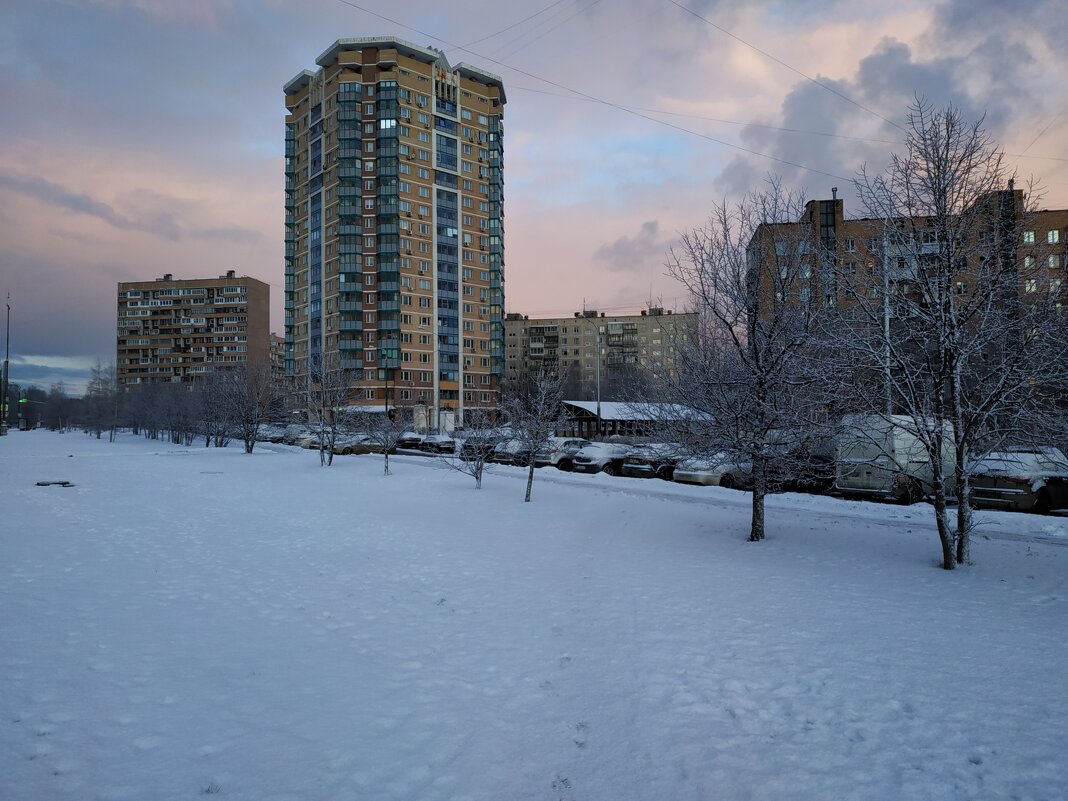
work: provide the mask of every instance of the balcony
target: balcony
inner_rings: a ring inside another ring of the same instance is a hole
[[[339,331],[346,332],[350,332],[363,331],[364,325],[362,319],[341,319],[338,325]]]

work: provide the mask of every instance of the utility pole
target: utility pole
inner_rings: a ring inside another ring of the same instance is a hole
[[[5,359],[4,357],[2,376],[2,396],[0,396],[0,436],[6,435],[8,427],[8,412],[9,360],[10,338],[10,292],[7,293],[6,308],[7,312],[6,317]]]

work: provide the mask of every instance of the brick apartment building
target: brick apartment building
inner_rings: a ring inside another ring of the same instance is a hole
[[[503,292],[504,273],[503,144],[504,87],[499,77],[469,64],[450,65],[440,51],[386,36],[336,40],[316,61],[317,71],[302,71],[285,85],[285,370],[298,381],[318,359],[351,371],[353,404],[421,405],[463,418],[465,410],[496,407],[504,367]]]
[[[153,281],[119,282],[117,306],[117,376],[121,386],[157,382],[191,382],[211,371],[241,369],[255,366],[267,368],[269,361],[269,284],[246,276],[237,276],[232,270],[216,279],[175,279],[171,273]]]

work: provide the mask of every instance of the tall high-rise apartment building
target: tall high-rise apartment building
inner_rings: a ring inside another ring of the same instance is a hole
[[[451,67],[441,52],[388,36],[336,40],[317,60],[318,71],[303,71],[285,85],[286,120],[285,261],[285,370],[298,380],[317,360],[352,371],[354,403],[449,409],[461,420],[465,411],[496,406],[504,367],[503,296],[504,271],[503,120],[505,93],[500,77],[464,63]]]
[[[217,278],[175,279],[171,273],[151,281],[118,283],[117,314],[117,377],[123,386],[157,382],[191,382],[209,372],[257,367],[267,368],[269,361],[269,284],[231,271]]]

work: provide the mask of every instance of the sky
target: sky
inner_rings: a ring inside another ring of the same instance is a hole
[[[877,172],[901,146],[907,108],[919,94],[938,107],[954,103],[970,121],[981,119],[1021,179],[1037,178],[1044,208],[1068,208],[1068,52],[1068,19],[1059,0],[900,2],[653,0],[541,0],[532,4],[363,0],[6,0],[0,6],[0,294],[11,294],[11,381],[46,388],[61,380],[72,394],[81,394],[91,364],[115,359],[116,282],[161,277],[213,277],[232,269],[272,284],[272,330],[283,333],[283,86],[339,38],[386,35],[441,49],[452,64],[465,61],[502,76],[505,84],[505,310],[536,316],[566,315],[586,307],[614,313],[635,312],[651,301],[682,310],[688,304],[684,289],[666,276],[667,252],[682,233],[704,223],[714,203],[739,199],[774,175],[811,198],[844,197],[847,216],[862,216],[850,184],[863,164]]]

